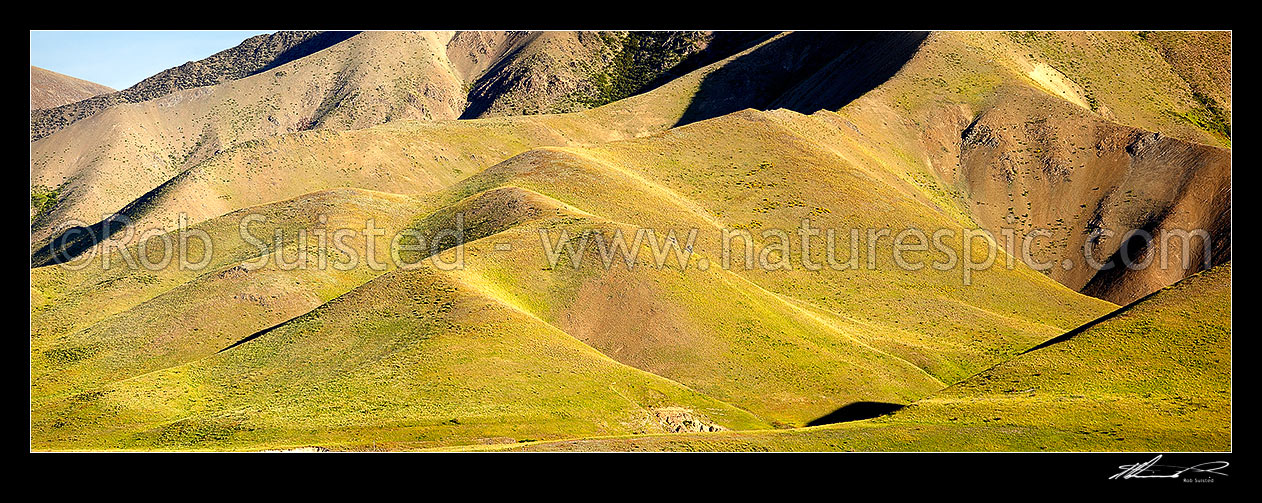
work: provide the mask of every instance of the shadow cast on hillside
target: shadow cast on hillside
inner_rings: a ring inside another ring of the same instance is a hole
[[[360,33],[359,31],[326,31],[315,35],[281,53],[272,61],[251,75],[262,73],[295,60],[309,55],[342,42]]]
[[[714,32],[710,41],[705,48],[686,57],[674,65],[661,71],[661,73],[625,96],[618,96],[609,101],[602,100],[588,104],[593,107],[599,106],[631,96],[646,93],[688,73],[747,49],[773,36],[776,32]],[[485,71],[472,86],[467,95],[467,106],[458,118],[462,120],[479,118],[487,111],[499,96],[510,91],[509,87],[513,84],[512,79],[506,77],[506,69],[517,61],[528,45],[524,43],[504,54],[500,60]],[[648,33],[675,33],[673,32],[644,32]]]
[[[31,268],[67,263],[72,261],[102,241],[110,238],[128,226],[122,215],[115,214],[95,224],[88,226],[75,226],[67,229],[53,238],[45,245],[35,250],[31,256]]]
[[[38,248],[31,254],[31,267],[40,267],[71,262],[100,243],[127,229],[131,223],[139,218],[147,207],[157,200],[162,193],[168,190],[183,177],[187,176],[188,171],[184,171],[133,201],[117,212],[92,225],[81,225],[70,227],[51,238],[45,245]]]
[[[822,110],[837,110],[889,79],[913,56],[927,36],[925,32],[794,32],[771,41],[739,57],[704,77],[693,100],[675,126],[679,126],[724,115],[748,108],[764,110],[783,108],[806,114]]]
[[[904,405],[882,402],[859,401],[846,405],[824,416],[808,422],[805,426],[816,426],[869,419],[889,414],[904,407]]]
[[[1099,317],[1053,338],[1049,339],[1018,354],[1017,356],[1024,355],[1074,338],[1089,329],[1103,322],[1117,317],[1129,311],[1135,307],[1162,292],[1164,288],[1150,293],[1126,305]]]

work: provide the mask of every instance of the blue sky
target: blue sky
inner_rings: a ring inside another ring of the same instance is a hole
[[[31,31],[31,64],[40,67],[121,90],[163,70],[191,61],[201,59],[238,44],[245,39],[268,31],[233,30],[229,31]]]

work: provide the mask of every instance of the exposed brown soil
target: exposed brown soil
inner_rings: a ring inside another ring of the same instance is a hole
[[[958,183],[966,185],[977,221],[997,234],[1010,228],[1018,238],[1009,253],[1021,258],[1021,236],[1038,229],[1049,234],[1031,241],[1031,256],[1042,263],[1052,263],[1049,275],[1073,289],[1123,305],[1204,269],[1230,260],[1231,163],[1229,149],[1194,143],[1092,117],[1079,108],[1037,93],[1017,90],[999,105],[983,112],[961,133]],[[1207,257],[1202,239],[1193,239],[1189,245],[1176,233],[1204,229],[1212,243]],[[1093,250],[1090,258],[1106,270],[1098,270],[1089,264],[1083,251],[1088,242]],[[1137,229],[1152,234],[1150,239],[1140,234],[1129,242],[1127,234]],[[1153,263],[1141,269],[1139,264],[1149,260]],[[1169,267],[1161,267],[1163,255]]]

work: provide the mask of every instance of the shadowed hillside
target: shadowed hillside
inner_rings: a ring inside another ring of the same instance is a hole
[[[916,51],[926,34],[909,32],[796,32],[780,36],[762,45],[758,51],[743,55],[706,76],[699,87],[696,97],[677,125],[685,124],[749,108],[784,108],[807,114],[823,109],[836,110],[890,78]]]

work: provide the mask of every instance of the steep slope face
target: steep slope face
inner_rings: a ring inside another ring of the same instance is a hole
[[[1189,84],[1196,100],[1201,104],[1201,108],[1183,116],[1230,140],[1231,102],[1231,31],[1213,32],[1143,32],[1138,35],[1156,48],[1177,75]]]
[[[30,111],[52,108],[62,105],[79,101],[98,95],[114,92],[112,88],[84,80],[72,77],[31,65],[30,96],[31,102]]]
[[[1231,267],[1229,263],[1191,277],[1008,361],[883,418],[791,431],[699,435],[545,443],[526,447],[533,450],[944,450],[1223,451],[1231,449]]]
[[[492,66],[503,61],[509,53],[520,48],[539,36],[538,32],[515,31],[458,31],[452,37],[446,47],[447,56],[456,71],[465,83],[472,83]]]
[[[1067,286],[1121,304],[1230,258],[1230,159],[1229,140],[1207,123],[1189,120],[1205,110],[1194,80],[1184,79],[1150,43],[1136,33],[979,33],[936,32],[930,35],[894,76],[837,112],[856,131],[863,147],[917,185],[926,198],[994,233],[1010,254],[1023,258],[1025,238],[1029,235],[1031,262]],[[1130,268],[1118,266],[1130,230],[1156,234],[1157,240],[1137,238],[1124,253],[1142,263],[1154,257],[1154,266]],[[1181,230],[1210,236],[1184,242]],[[1084,256],[1083,245],[1090,243],[1091,255]],[[1230,69],[1213,67],[1217,77]],[[825,82],[846,82],[840,75]]]
[[[974,216],[989,229],[1010,229],[1019,237],[1039,233],[1028,247],[1032,260],[1044,265],[1051,277],[1084,293],[1124,304],[1230,258],[1231,165],[1230,150],[1180,140],[1095,118],[1066,103],[1027,90],[982,113],[961,135],[961,180],[974,204]]]
[[[238,79],[272,68],[318,51],[353,36],[355,32],[282,31],[267,35],[260,35],[247,39],[237,46],[220,52],[206,58],[163,71],[121,91],[109,89],[76,99],[38,108],[50,109],[31,114],[31,142],[45,137],[75,122],[118,104],[142,102],[158,98],[176,91],[207,86]]]
[[[915,53],[927,34],[922,32],[791,32],[776,36],[761,45],[759,50],[740,55],[728,64],[706,75],[700,84],[697,93],[678,124],[684,124],[722,115],[746,108],[768,109],[785,108],[807,114],[823,109],[836,110],[888,79]]]

